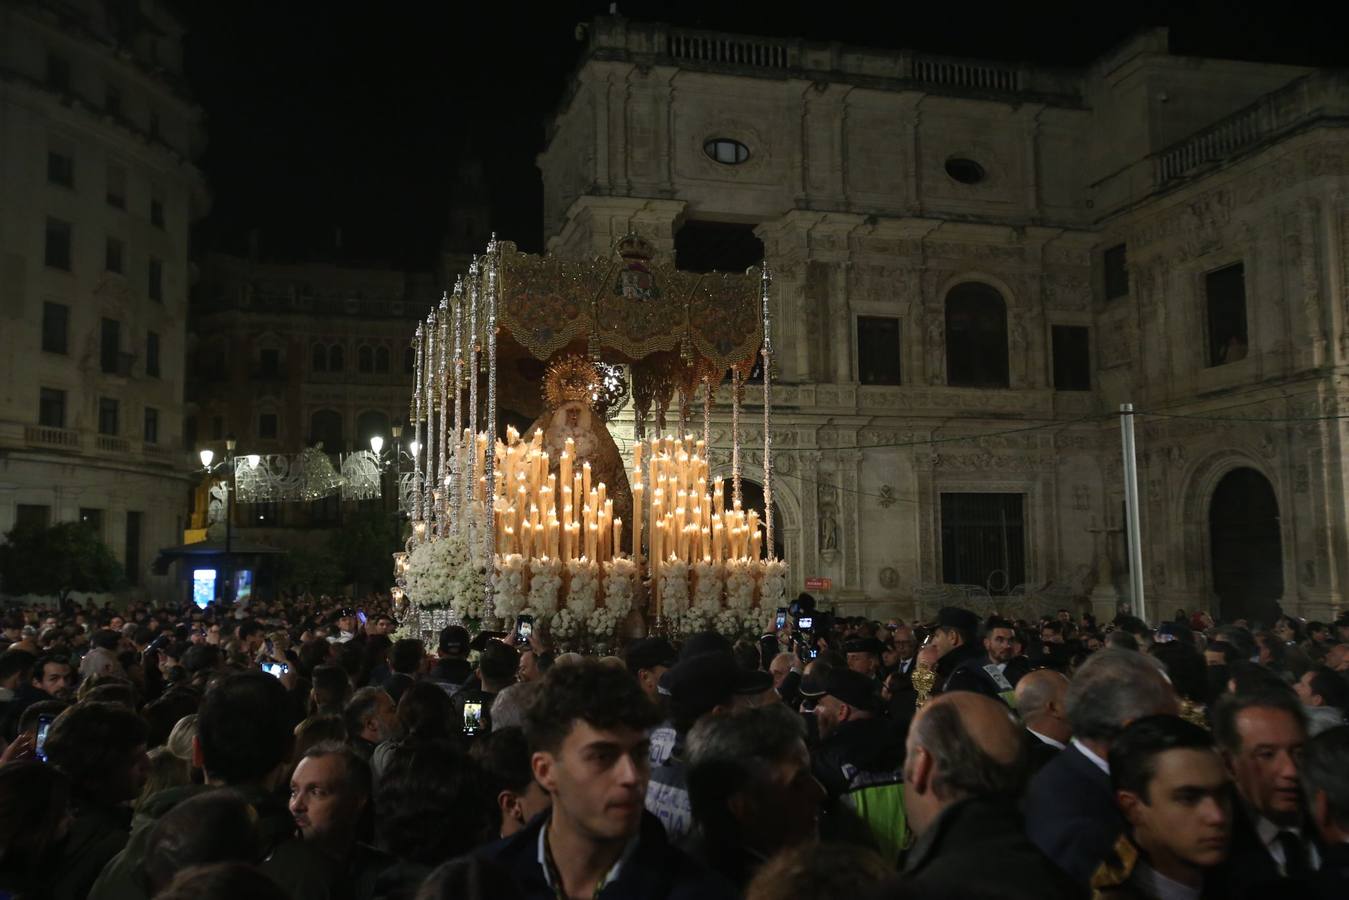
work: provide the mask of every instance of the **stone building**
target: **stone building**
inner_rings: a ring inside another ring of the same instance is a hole
[[[959,583],[970,595],[1011,591],[1108,615],[1129,595],[1118,407],[1136,405],[1144,580],[1150,618],[1167,617],[1178,607],[1269,619],[1274,603],[1316,619],[1343,608],[1346,578],[1345,432],[1338,419],[1349,352],[1349,131],[1349,81],[1341,72],[1170,55],[1165,30],[1142,32],[1081,70],[1058,70],[681,29],[602,17],[588,26],[587,45],[540,153],[548,248],[559,255],[605,254],[624,233],[637,230],[682,267],[734,268],[766,256],[775,269],[776,501],[793,578],[829,577],[839,608],[908,614],[930,610]],[[716,430],[726,448],[725,405]]]
[[[148,572],[156,548],[179,543],[191,481],[181,439],[189,265],[189,225],[207,211],[206,183],[192,161],[204,147],[201,112],[187,92],[181,72],[181,25],[160,2],[106,3],[82,0],[64,3],[0,2],[0,535],[18,524],[89,520],[126,568],[132,583],[158,592],[169,586]]]

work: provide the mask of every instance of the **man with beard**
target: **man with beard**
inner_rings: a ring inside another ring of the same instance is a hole
[[[995,665],[991,667],[987,653],[975,637],[980,622],[972,611],[954,607],[943,607],[938,614],[937,626],[931,639],[941,655],[936,668],[937,679],[933,695],[953,691],[970,691],[997,698],[1004,692],[1011,691],[1012,687]]]

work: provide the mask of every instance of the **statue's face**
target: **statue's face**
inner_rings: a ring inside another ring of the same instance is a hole
[[[572,428],[579,427],[580,417],[580,411],[578,407],[574,406],[565,409],[565,422],[567,427]]]

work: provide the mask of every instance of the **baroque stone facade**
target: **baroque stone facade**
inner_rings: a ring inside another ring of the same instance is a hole
[[[1316,619],[1342,608],[1349,563],[1341,400],[1349,351],[1349,131],[1349,79],[1329,71],[1172,56],[1165,31],[1146,32],[1080,71],[1044,71],[1001,64],[642,25],[611,17],[590,24],[587,50],[549,129],[542,155],[547,246],[557,255],[601,255],[630,230],[672,255],[682,229],[707,223],[751,225],[775,271],[776,496],[794,579],[828,576],[841,608],[907,614],[941,582],[980,576],[979,590],[1013,588],[1109,613],[1128,592],[1118,405],[1136,407],[1145,589],[1151,618],[1184,606],[1267,619],[1273,602]],[[1210,516],[1226,475],[1249,468],[1270,488],[1278,509],[1241,533]],[[1231,587],[1245,547],[1271,546],[1263,596]],[[876,323],[883,323],[899,362],[876,368]],[[720,449],[727,447],[727,406],[721,402],[715,432]]]
[[[0,6],[0,536],[18,524],[88,520],[127,569],[132,584],[163,596],[172,586],[149,569],[158,548],[180,544],[191,468],[181,440],[189,266],[189,225],[207,211],[206,183],[192,161],[203,148],[202,114],[186,91],[181,71],[181,26],[163,3],[108,3],[80,0],[65,3],[17,2]]]

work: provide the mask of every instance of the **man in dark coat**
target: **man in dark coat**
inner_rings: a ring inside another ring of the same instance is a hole
[[[1010,691],[1011,687],[999,672],[996,677],[988,670],[989,661],[983,647],[977,639],[979,624],[977,616],[971,611],[955,607],[945,607],[938,611],[937,625],[931,640],[941,655],[936,667],[937,679],[933,691],[934,695],[950,691],[970,691],[997,698],[1003,690]]]
[[[1304,749],[1301,762],[1302,778],[1310,817],[1322,841],[1321,865],[1313,881],[1319,898],[1341,898],[1349,896],[1349,775],[1344,762],[1349,758],[1349,726],[1341,726],[1324,732],[1309,741]]]
[[[649,770],[648,731],[658,720],[658,712],[629,674],[595,661],[551,668],[526,716],[525,733],[531,750],[534,777],[552,798],[551,810],[534,818],[522,831],[473,854],[512,873],[515,888],[526,900],[555,900],[557,896],[610,898],[716,900],[733,896],[730,886],[669,843],[660,822],[643,808]]]
[[[905,896],[996,897],[1006,900],[1051,900],[1086,896],[1085,889],[1075,885],[1026,838],[1015,804],[1026,777],[1026,747],[1024,734],[1003,703],[986,697],[956,690],[932,699],[916,716],[909,734],[905,770],[907,814],[917,840],[905,857],[902,883]]]
[[[1110,649],[1097,652],[1082,665],[1068,686],[1067,715],[1073,734],[1070,745],[1033,777],[1023,803],[1029,838],[1080,885],[1087,886],[1094,872],[1114,847],[1125,826],[1114,799],[1107,759],[1111,742],[1130,722],[1147,715],[1178,715],[1180,703],[1158,664],[1151,658],[1134,651]]]
[[[898,772],[903,762],[903,746],[891,722],[882,714],[883,706],[878,686],[872,678],[855,671],[818,665],[802,682],[801,696],[815,699],[814,713],[820,739],[813,755],[813,766],[816,776],[833,798],[874,777]]]

